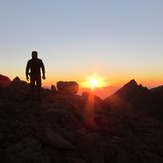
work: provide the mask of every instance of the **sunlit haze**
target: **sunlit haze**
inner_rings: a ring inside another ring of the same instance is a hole
[[[45,0],[0,0],[0,17],[1,23],[0,36],[0,74],[6,75],[12,79],[18,76],[25,81],[25,69],[27,61],[31,58],[31,51],[38,51],[38,57],[43,60],[46,70],[46,80],[42,81],[44,86],[49,86],[59,81],[77,81],[81,87],[86,81],[88,87],[114,86],[119,87],[132,79],[134,79],[145,86],[150,87],[158,86],[163,84],[163,7],[163,0]],[[94,73],[96,73],[96,78],[93,78]]]
[[[81,86],[85,88],[92,88],[93,89],[99,87],[104,87],[109,86],[109,82],[108,81],[106,82],[104,78],[99,76],[98,77],[96,73],[92,74],[94,75],[88,76],[87,76],[85,81],[81,83]]]

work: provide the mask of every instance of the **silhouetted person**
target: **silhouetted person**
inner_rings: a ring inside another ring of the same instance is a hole
[[[46,79],[45,74],[45,68],[43,63],[41,59],[37,58],[37,51],[32,51],[32,59],[31,59],[27,62],[26,71],[26,79],[29,80],[29,75],[30,77],[30,85],[32,96],[36,95],[35,94],[35,84],[36,82],[37,92],[37,96],[40,97],[40,91],[42,83],[41,82],[41,69],[42,71],[42,75],[43,73],[42,78],[45,79]]]

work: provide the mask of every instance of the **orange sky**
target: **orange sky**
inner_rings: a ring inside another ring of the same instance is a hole
[[[107,77],[107,73],[105,77],[104,75],[106,74],[98,72],[97,74],[96,72],[97,79],[100,79],[105,84],[100,86],[108,86],[121,87],[128,82],[133,79],[135,79],[136,80],[138,84],[142,84],[143,86],[150,87],[156,87],[162,85],[163,85],[163,77],[161,80],[161,75],[157,74],[149,74],[135,75],[137,76],[122,74],[113,75],[110,73]],[[51,73],[47,72],[46,73],[46,80],[42,80],[43,86],[49,86],[49,88],[52,84],[56,86],[56,82],[61,81],[77,81],[81,88],[82,87],[88,87],[82,83],[87,83],[90,81],[88,80],[94,77],[95,72],[89,73],[90,74],[82,73],[81,72],[81,76],[76,76],[72,74],[70,76],[69,73],[66,77],[66,75],[58,74],[60,73],[52,75]],[[19,76],[21,80],[25,80],[26,81],[25,75],[25,71],[24,74],[19,72],[18,73],[14,72],[15,73],[1,73],[4,75],[8,76],[12,80],[17,76]]]

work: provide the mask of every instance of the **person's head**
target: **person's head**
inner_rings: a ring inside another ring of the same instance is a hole
[[[32,59],[36,59],[38,54],[37,51],[32,51]]]

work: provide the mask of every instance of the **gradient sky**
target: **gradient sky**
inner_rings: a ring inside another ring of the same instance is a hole
[[[25,69],[27,61],[31,58],[31,52],[34,50],[38,51],[39,56],[44,62],[46,69],[46,75],[47,79],[44,81],[44,85],[53,84],[59,80],[83,82],[87,76],[91,76],[95,71],[98,76],[103,77],[107,81],[109,85],[123,85],[131,79],[135,79],[140,83],[146,86],[155,86],[163,84],[163,0],[0,0],[0,20],[1,24],[0,29],[0,73],[8,76],[12,79],[17,76],[25,81]]]

